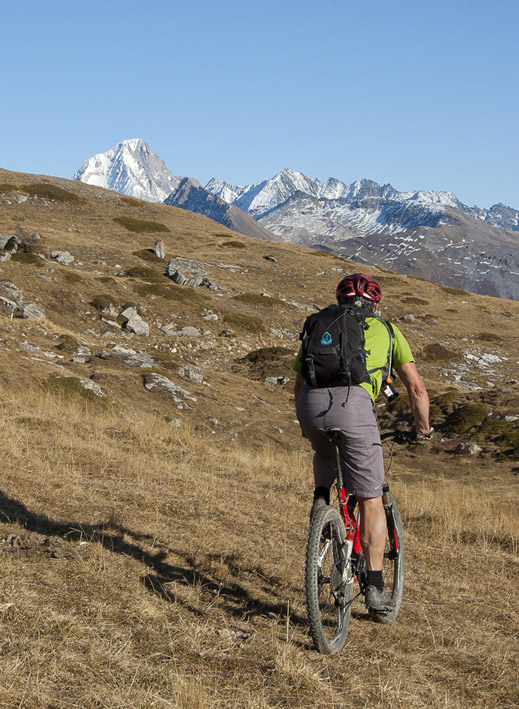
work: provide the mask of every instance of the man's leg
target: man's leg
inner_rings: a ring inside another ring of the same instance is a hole
[[[359,505],[361,519],[360,526],[360,540],[368,571],[378,571],[383,569],[383,559],[387,527],[385,512],[382,501],[382,497],[370,498],[362,498],[356,497]]]
[[[367,607],[377,611],[391,610],[394,604],[388,593],[384,590],[384,586],[382,573],[385,543],[387,532],[387,526],[385,512],[382,501],[382,497],[372,498],[357,498],[360,512],[360,540],[367,567],[367,587],[365,597]]]

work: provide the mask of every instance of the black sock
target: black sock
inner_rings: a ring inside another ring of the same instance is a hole
[[[382,575],[382,570],[375,571],[371,570],[367,570],[367,583],[369,587],[371,585],[376,587],[380,591],[384,591],[384,585]]]
[[[314,489],[314,501],[319,497],[323,497],[325,500],[327,504],[329,504],[330,496],[330,490],[324,486],[320,486]]]

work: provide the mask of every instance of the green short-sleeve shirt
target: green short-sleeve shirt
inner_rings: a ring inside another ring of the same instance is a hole
[[[383,376],[382,369],[388,362],[389,354],[389,333],[384,323],[377,319],[368,317],[366,319],[365,341],[366,359],[366,366],[368,371],[375,369],[370,375],[371,383],[364,383],[360,384],[370,395],[374,403],[380,391]],[[406,339],[396,325],[392,324],[393,332],[393,367],[397,369],[404,364],[415,361]],[[301,363],[302,351],[300,347],[293,369],[297,372],[301,372]]]

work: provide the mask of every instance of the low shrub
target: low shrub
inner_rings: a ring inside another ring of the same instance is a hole
[[[480,332],[477,336],[478,339],[482,341],[489,342],[502,342],[503,338],[499,335],[495,333],[484,332]]]
[[[453,308],[446,308],[445,311],[448,312],[453,313],[457,313],[458,311],[457,309]]]
[[[292,350],[279,346],[273,346],[269,347],[266,347],[254,350],[245,355],[244,359],[245,359],[253,363],[272,361],[290,357],[290,359],[294,360],[294,354]]]
[[[179,357],[169,353],[165,353],[159,352],[154,351],[152,356],[159,366],[169,371],[176,370],[180,364],[180,360]]]
[[[29,252],[20,251],[11,255],[11,260],[25,264],[41,264],[42,260],[37,254]]]
[[[446,293],[452,295],[470,296],[471,294],[468,292],[464,290],[456,288],[445,286],[441,286],[441,289]]]
[[[75,194],[55,185],[48,183],[32,183],[30,184],[23,185],[22,190],[30,195],[55,201],[64,202],[83,202],[85,201]]]
[[[440,407],[444,412],[450,408],[453,403],[459,398],[459,393],[456,391],[449,391],[432,398],[431,402]]]
[[[142,202],[134,198],[126,196],[123,196],[120,198],[122,202],[131,206],[142,206]]]
[[[137,278],[141,280],[145,281],[149,283],[163,283],[170,280],[162,273],[154,269],[141,266],[135,266],[137,267],[132,267],[126,270],[128,276],[133,278]]]
[[[224,248],[228,248],[241,249],[247,248],[246,244],[236,240],[230,240],[232,241],[227,241],[220,244],[220,247]]]
[[[67,334],[63,334],[59,336],[60,341],[58,345],[57,344],[57,349],[68,352],[75,352],[79,346],[79,342],[72,336]]]
[[[116,285],[116,281],[113,277],[107,276],[100,276],[95,278],[95,280],[108,285]]]
[[[51,377],[43,383],[44,389],[53,394],[65,397],[80,397],[92,402],[94,401],[104,405],[105,402],[101,399],[92,391],[84,388],[81,384],[79,379],[75,377]]]
[[[481,428],[481,435],[486,439],[496,439],[511,445],[514,443],[519,447],[519,427],[517,422],[509,422],[504,419],[495,419],[488,417],[483,424]]]
[[[111,295],[105,294],[100,295],[96,296],[92,299],[92,304],[97,310],[102,311],[108,310],[111,306],[115,306],[115,299]]]
[[[260,294],[245,293],[238,295],[232,297],[232,299],[249,305],[256,306],[265,306],[270,308],[273,307],[285,305],[283,301],[276,297],[264,296]]]
[[[10,183],[0,183],[0,194],[5,193],[12,193],[20,190],[16,186]]]
[[[422,351],[421,360],[431,362],[436,361],[451,361],[458,358],[459,354],[456,351],[452,351],[440,343],[431,343],[426,345]]]
[[[429,303],[430,302],[416,297],[414,296],[406,296],[401,298],[402,303],[421,305],[428,305]]]
[[[449,415],[446,421],[449,431],[459,434],[463,434],[468,432],[472,429],[480,426],[485,422],[490,411],[491,407],[483,403],[471,403],[458,408]]]
[[[158,222],[138,219],[129,217],[116,217],[112,220],[130,231],[137,233],[150,232],[170,232],[169,228],[165,225]]]
[[[265,326],[262,320],[256,317],[238,313],[225,313],[223,319],[228,325],[242,328],[254,332],[265,332]]]
[[[185,304],[189,304],[206,305],[209,298],[199,291],[192,288],[179,286],[172,283],[169,278],[165,283],[151,283],[146,285],[140,284],[134,285],[134,292],[141,297],[151,296],[163,298],[167,300],[174,301]]]
[[[83,280],[82,276],[78,273],[74,271],[65,271],[63,275],[64,280],[68,282],[68,283],[75,284],[83,282]]]
[[[143,260],[154,263],[159,263],[163,262],[163,259],[160,259],[155,253],[153,249],[142,249],[134,252],[133,251],[133,255],[137,256]]]

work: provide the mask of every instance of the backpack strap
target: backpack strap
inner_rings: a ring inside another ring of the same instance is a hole
[[[391,382],[393,377],[392,372],[393,351],[394,331],[391,323],[387,321],[383,318],[374,313],[370,313],[367,317],[372,317],[378,320],[384,324],[388,332],[389,338],[389,345],[388,368],[388,381]],[[368,371],[368,375],[382,368],[383,367],[379,367]]]
[[[317,385],[313,355],[307,354],[310,342],[312,338],[308,338],[308,324],[310,317],[305,322],[302,331],[299,336],[302,344],[302,362],[304,361],[307,371],[307,383],[312,388],[316,388]]]

